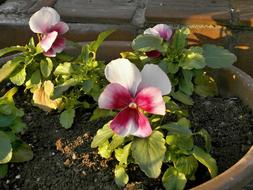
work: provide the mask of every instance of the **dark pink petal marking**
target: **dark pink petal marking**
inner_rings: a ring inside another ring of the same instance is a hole
[[[122,136],[132,135],[144,138],[144,137],[148,137],[152,132],[152,129],[148,120],[144,115],[144,114],[140,112],[136,109],[126,108],[117,115],[112,121],[110,125],[111,129],[118,134]]]
[[[122,109],[128,106],[133,100],[129,92],[126,88],[119,84],[115,83],[110,83],[112,84],[107,85],[103,92],[101,94],[98,100],[98,102],[99,108],[106,109]]]
[[[162,54],[158,51],[156,50],[152,50],[154,51],[145,52],[147,56],[153,58],[160,57],[161,55]]]
[[[138,93],[135,99],[135,103],[139,106],[138,107],[145,111],[149,113],[161,115],[165,115],[165,109],[166,111],[165,103],[164,103],[160,89],[152,87],[147,87],[138,92]]]
[[[60,36],[59,35],[53,44],[52,47],[56,53],[58,53],[62,52],[65,46],[65,41],[63,37]]]

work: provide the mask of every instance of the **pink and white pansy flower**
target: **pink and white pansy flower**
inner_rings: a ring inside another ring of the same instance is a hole
[[[60,17],[59,15],[53,8],[49,7],[44,7],[32,15],[29,21],[29,25],[31,30],[35,33],[39,34],[40,35],[39,39],[41,48],[44,50],[44,55],[50,57],[55,57],[57,52],[58,53],[62,52],[65,46],[64,39],[62,35],[68,31],[69,29],[68,25],[65,23],[60,21]]]
[[[141,72],[140,72],[136,66],[127,59],[120,58],[112,61],[105,67],[105,76],[110,83],[101,94],[98,100],[99,109],[111,109],[120,110],[117,116],[111,121],[110,126],[113,131],[122,136],[132,135],[144,138],[149,136],[153,132],[148,119],[144,114],[144,112],[153,114],[164,115],[166,110],[162,95],[169,94],[171,90],[171,82],[165,73],[157,65],[151,64],[146,64]]]
[[[173,31],[172,31],[171,27],[165,24],[158,24],[153,27],[154,28],[149,28],[144,31],[144,34],[146,34],[160,37],[164,39],[165,41],[169,41],[172,36]]]
[[[165,24],[158,24],[153,27],[154,28],[149,28],[144,31],[144,35],[150,35],[159,37],[166,41],[169,41],[171,39],[173,31],[172,31],[171,27]],[[160,57],[161,55],[161,53],[159,51],[155,50],[147,52],[146,51],[146,55],[149,57],[156,58],[156,57]]]

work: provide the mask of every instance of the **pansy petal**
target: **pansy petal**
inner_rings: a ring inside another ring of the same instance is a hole
[[[152,134],[152,129],[148,120],[144,115],[144,114],[140,112],[136,109],[126,108],[126,109],[122,111],[114,118],[110,124],[111,129],[118,134],[122,136],[134,135],[135,136],[145,138],[143,137],[147,137]]]
[[[43,36],[42,40],[41,40],[40,44],[43,50],[46,52],[51,48],[56,39],[58,35],[59,34],[55,31],[50,33],[49,33]]]
[[[161,56],[161,52],[160,52],[156,50],[152,50],[152,51],[145,52],[145,53],[148,57],[155,58],[156,58]]]
[[[137,90],[137,88],[141,81],[141,76],[140,72],[136,66],[127,59],[121,58],[120,58],[110,62],[106,67],[105,70],[105,75],[108,81],[112,83],[116,83],[120,84],[126,88],[130,91],[132,96],[135,96],[135,94]]]
[[[133,100],[130,95],[128,90],[124,87],[119,84],[115,83],[112,83],[106,86],[106,87],[99,97],[98,102],[99,108],[106,109],[122,109],[128,106]]]
[[[56,57],[56,53],[58,53],[52,48],[50,48],[47,52],[43,52],[44,55],[48,57]]]
[[[51,31],[56,31],[60,34],[64,34],[65,33],[69,30],[69,26],[64,22],[60,22],[58,23],[51,28]]]
[[[157,65],[151,64],[146,64],[141,72],[142,77],[142,81],[143,81],[140,85],[138,91],[148,86],[159,88],[161,91],[163,96],[164,95],[169,94],[171,90],[171,83],[168,77],[164,71]]]
[[[158,31],[153,28],[149,28],[145,30],[144,33],[146,35],[151,35],[160,37],[160,35]]]
[[[36,33],[47,33],[50,28],[55,25],[60,21],[60,17],[59,15],[53,8],[49,7],[44,7],[32,15],[29,21],[29,25],[32,31]]]
[[[157,88],[152,87],[148,87],[143,89],[136,95],[135,102],[138,106],[140,108],[145,111],[149,113],[161,115],[165,115],[165,109],[166,111],[165,103],[162,97],[161,91]]]
[[[172,35],[172,31],[171,27],[165,24],[158,24],[152,28],[155,30],[159,33],[159,34],[162,39],[163,37],[163,39],[168,41],[171,37]]]
[[[58,53],[62,52],[65,46],[65,42],[63,37],[60,37],[58,36],[52,46],[52,47],[56,53]]]

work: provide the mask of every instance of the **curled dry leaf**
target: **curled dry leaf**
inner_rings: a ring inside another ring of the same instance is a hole
[[[52,82],[50,81],[45,81],[42,86],[34,91],[33,98],[34,104],[45,111],[49,112],[53,109],[57,109],[59,106],[61,102],[61,98],[58,98],[53,100],[49,97],[53,94],[54,88],[54,86]]]

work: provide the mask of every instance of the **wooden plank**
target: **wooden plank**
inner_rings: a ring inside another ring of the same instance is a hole
[[[236,24],[240,25],[244,25],[248,26],[253,27],[253,1],[251,0],[232,0],[232,5],[234,9],[234,10],[239,18],[239,22]]]
[[[186,0],[188,1],[182,0],[159,0],[157,1],[150,1],[147,8],[146,15],[146,20],[151,23],[166,22],[181,24],[213,24],[230,25],[230,8],[228,0]]]
[[[66,0],[58,0],[55,6],[56,9],[64,20],[68,22],[79,22],[77,23],[98,22],[115,23],[119,22],[123,23],[130,22],[135,12],[137,5],[137,0],[121,0],[123,1],[115,0],[70,0],[72,1]]]

